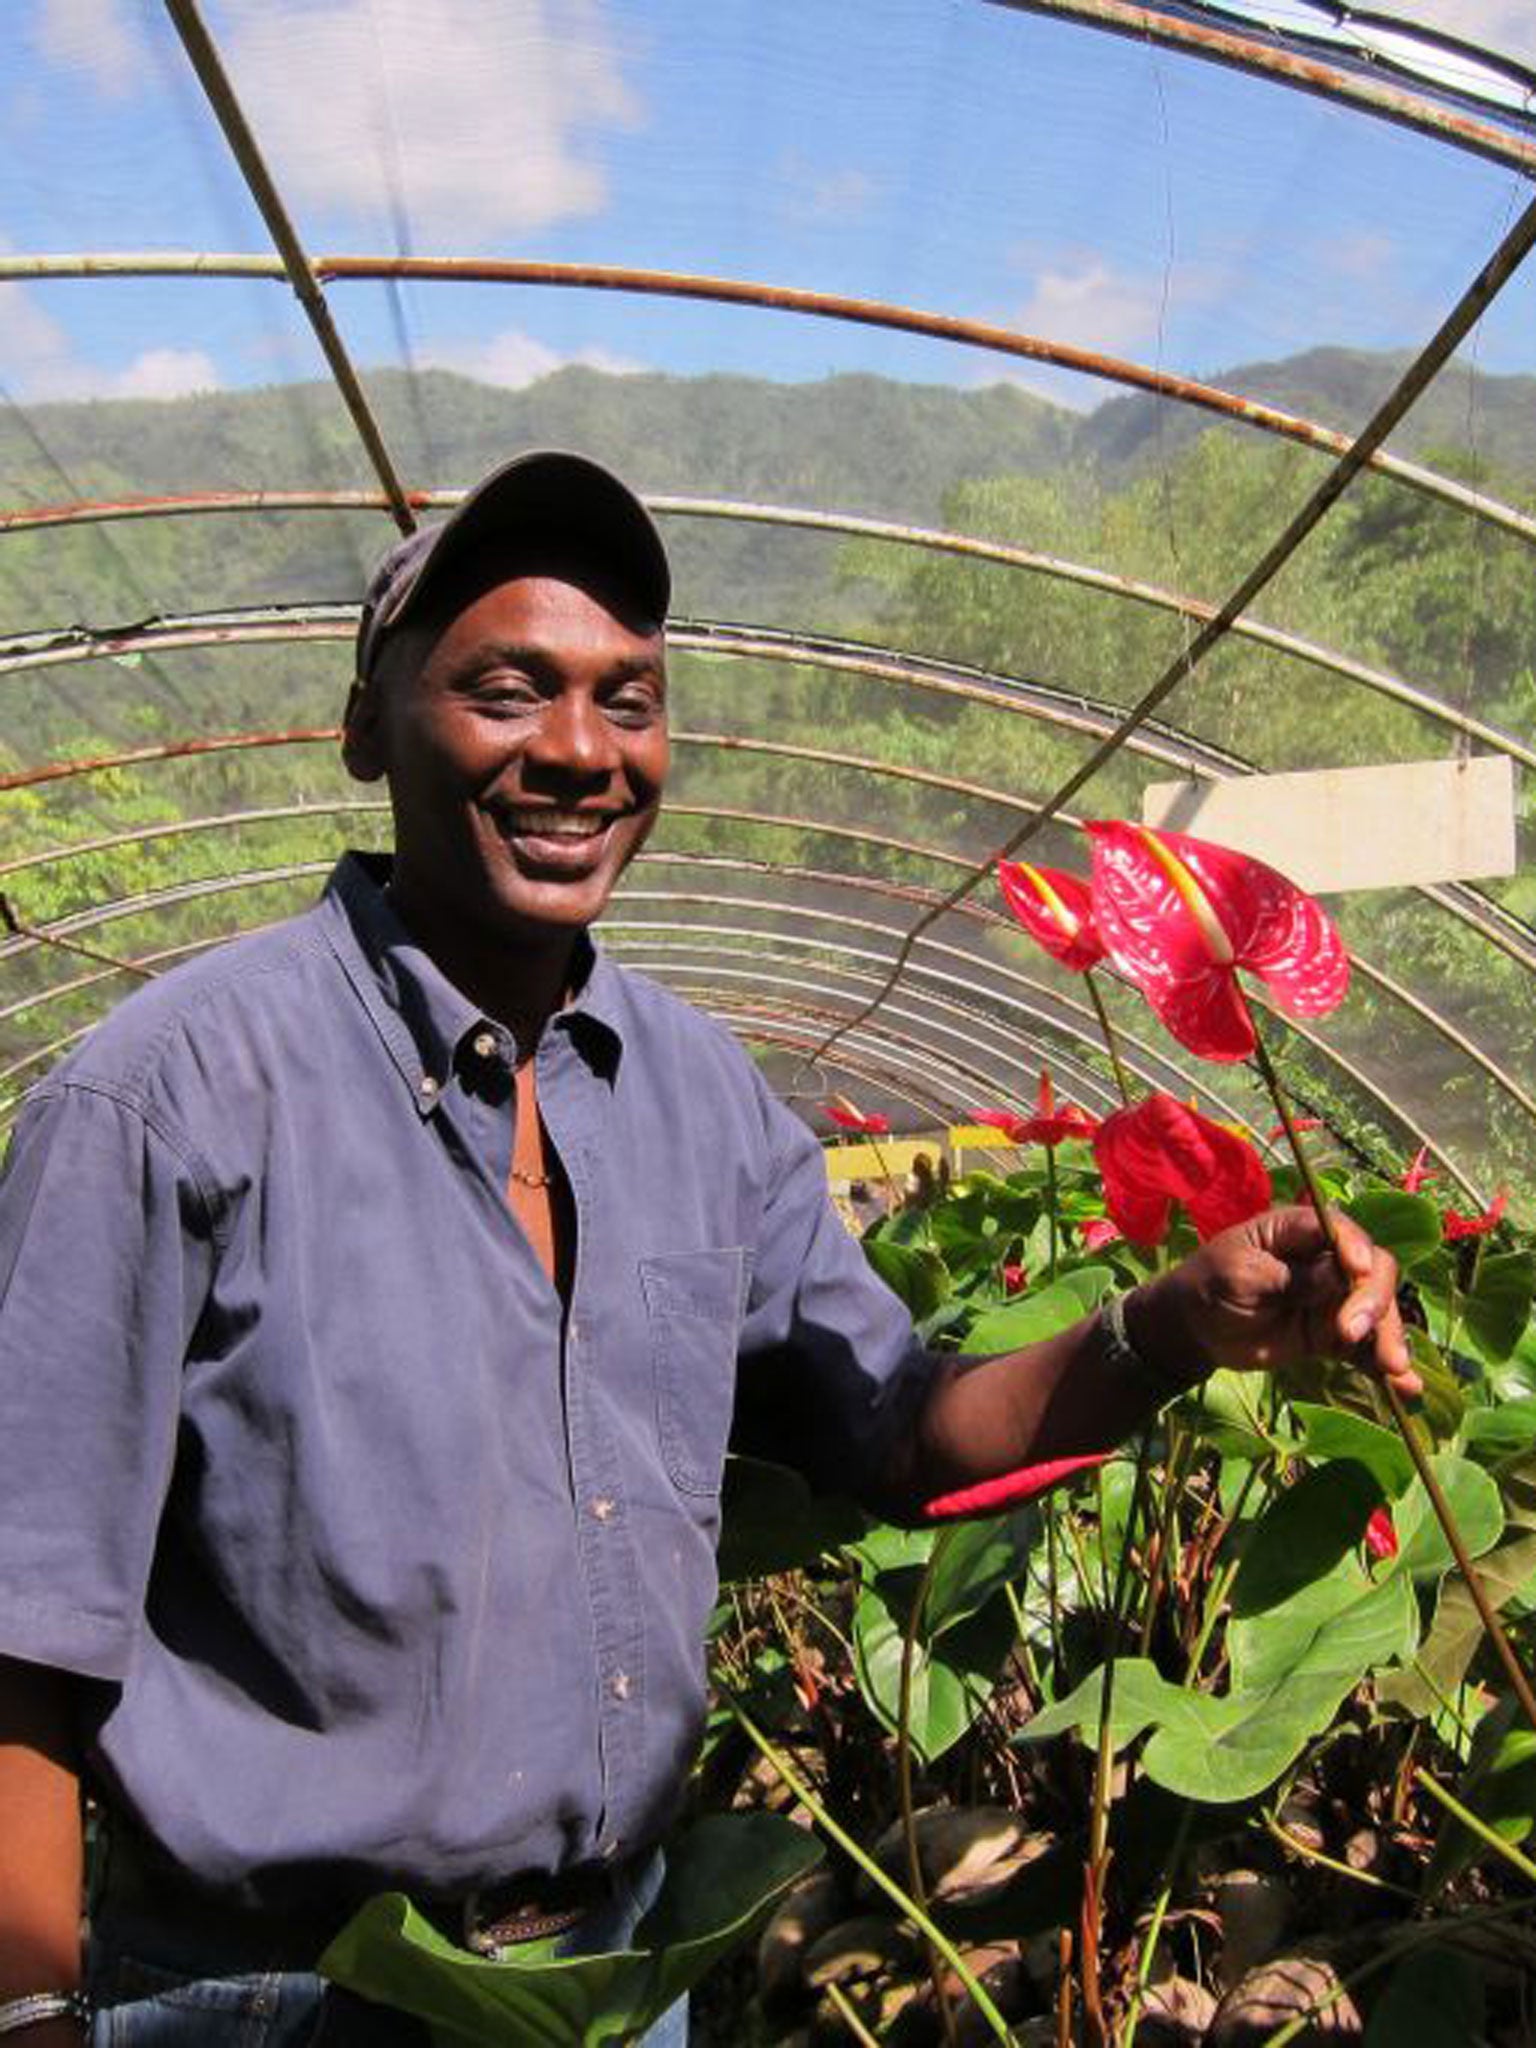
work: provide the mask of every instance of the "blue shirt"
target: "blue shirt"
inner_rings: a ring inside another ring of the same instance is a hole
[[[435,1894],[641,1847],[666,1823],[700,1729],[722,1466],[740,1365],[780,1412],[812,1478],[868,1490],[919,1401],[928,1364],[898,1303],[874,1278],[828,1204],[820,1151],[727,1035],[685,1004],[591,948],[579,997],[547,1028],[537,1054],[539,1104],[574,1198],[576,1249],[568,1314],[508,1208],[512,1039],[449,985],[392,914],[371,863],[349,855],[315,910],[268,933],[232,943],[131,997],[29,1099],[0,1188],[0,1651],[110,1682],[89,1745],[96,1778],[191,1875],[255,1904],[397,1884]]]

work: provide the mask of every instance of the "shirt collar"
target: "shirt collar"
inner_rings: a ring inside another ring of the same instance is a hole
[[[321,905],[328,940],[423,1115],[434,1109],[453,1072],[462,1043],[499,1027],[464,996],[444,975],[399,919],[385,893],[391,867],[390,856],[355,852],[344,854],[331,875]],[[621,991],[618,970],[584,932],[575,959],[576,996],[551,1022],[551,1028],[564,1030],[595,1071],[612,1073],[622,1050]]]

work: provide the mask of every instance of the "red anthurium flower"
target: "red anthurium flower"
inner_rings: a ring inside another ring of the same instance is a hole
[[[1005,1262],[1001,1269],[1001,1274],[1005,1296],[1014,1296],[1023,1292],[1028,1284],[1027,1268],[1016,1262]]]
[[[1271,1200],[1271,1179],[1253,1145],[1166,1094],[1154,1094],[1131,1108],[1115,1112],[1100,1125],[1092,1140],[1110,1216],[1128,1240],[1142,1246],[1158,1244],[1167,1236],[1173,1199],[1182,1201],[1202,1241],[1262,1211]]]
[[[1390,1559],[1398,1553],[1399,1542],[1390,1510],[1382,1505],[1371,1512],[1364,1531],[1364,1542],[1372,1556],[1380,1560]]]
[[[841,1129],[868,1135],[884,1135],[889,1133],[890,1123],[888,1116],[880,1113],[863,1113],[844,1096],[828,1101],[824,1106],[830,1119]]]
[[[924,1518],[932,1522],[983,1514],[1017,1506],[1041,1494],[1076,1473],[1103,1464],[1112,1453],[1105,1452],[1049,1460],[930,1500],[923,1507]]]
[[[1111,1218],[1106,1216],[1088,1219],[1080,1225],[1079,1232],[1084,1248],[1089,1251],[1097,1251],[1114,1242],[1122,1241],[1123,1233]]]
[[[1347,990],[1350,963],[1337,930],[1320,905],[1275,870],[1248,856],[1184,835],[1124,822],[1089,823],[1093,850],[1093,910],[1099,934],[1115,965],[1141,990],[1165,1026],[1191,1051],[1215,1061],[1240,1061],[1254,1052],[1253,1027],[1235,974],[1240,967],[1259,975],[1285,1010],[1301,1016],[1323,1015],[1337,1006]]]
[[[1301,1117],[1292,1119],[1293,1127],[1298,1133],[1324,1128],[1324,1119],[1313,1117]],[[1286,1136],[1286,1126],[1282,1123],[1277,1123],[1269,1129],[1266,1135],[1266,1142],[1272,1145],[1284,1140]]]
[[[1416,1194],[1430,1181],[1439,1177],[1437,1170],[1427,1166],[1428,1145],[1420,1147],[1413,1160],[1403,1173],[1399,1185],[1402,1190]]]
[[[1443,1216],[1443,1237],[1447,1242],[1486,1235],[1493,1230],[1503,1215],[1508,1203],[1508,1190],[1500,1190],[1488,1208],[1479,1216],[1469,1217],[1448,1209]]]
[[[1048,1069],[1041,1069],[1034,1115],[1025,1119],[1001,1108],[975,1111],[975,1121],[1000,1129],[1014,1145],[1037,1142],[1052,1146],[1073,1138],[1088,1138],[1098,1126],[1098,1120],[1075,1104],[1056,1106],[1053,1086]]]
[[[1080,972],[1093,967],[1104,955],[1105,948],[1095,928],[1091,894],[1087,883],[1067,872],[1004,860],[998,862],[998,879],[1004,899],[1016,917],[1049,954],[1068,969]]]

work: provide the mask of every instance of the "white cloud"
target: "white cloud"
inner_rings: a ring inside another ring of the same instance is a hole
[[[595,214],[604,206],[608,190],[599,145],[606,134],[638,126],[642,110],[623,76],[600,0],[351,0],[232,0],[222,47],[237,90],[281,188],[299,207],[369,210],[371,232],[388,231],[398,199],[415,248],[438,243],[455,252],[481,249],[558,220]]]
[[[109,378],[110,395],[138,398],[169,399],[220,388],[222,380],[211,358],[202,350],[167,347],[145,350],[123,370]]]
[[[427,343],[417,351],[417,361],[423,366],[452,370],[481,382],[512,389],[522,388],[573,362],[614,374],[634,373],[644,366],[595,347],[565,356],[520,330],[508,329],[483,340]]]
[[[810,163],[798,150],[785,150],[776,169],[782,208],[791,219],[809,222],[843,221],[855,219],[866,213],[878,190],[876,180],[867,172],[851,165],[840,169],[822,169]]]
[[[1096,256],[1082,256],[1039,271],[1029,294],[1013,315],[1013,323],[1024,331],[1101,352],[1122,353],[1156,336],[1162,291],[1160,281],[1119,272]]]
[[[1391,236],[1375,231],[1361,230],[1325,240],[1318,248],[1318,262],[1326,270],[1338,276],[1363,283],[1380,283],[1391,274],[1401,254],[1400,246]]]
[[[41,0],[33,32],[37,49],[48,61],[84,74],[100,94],[116,99],[127,95],[139,81],[145,68],[145,52],[135,27],[120,0]]]
[[[200,349],[152,348],[142,352],[121,369],[108,369],[79,358],[67,332],[19,282],[0,283],[0,383],[14,400],[33,403],[90,398],[172,398],[220,388],[223,382],[212,359]]]

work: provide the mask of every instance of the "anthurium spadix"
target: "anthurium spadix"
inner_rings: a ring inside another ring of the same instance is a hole
[[[1011,912],[1038,943],[1062,965],[1075,972],[1087,971],[1104,957],[1104,948],[1094,926],[1091,891],[1083,880],[1066,872],[1022,862],[999,860],[998,884]]]
[[[1349,980],[1349,958],[1333,921],[1316,901],[1275,870],[1252,857],[1185,835],[1119,821],[1087,824],[1093,855],[1092,911],[1098,934],[1115,966],[1141,990],[1166,1028],[1190,1051],[1217,1062],[1250,1058],[1255,1048],[1254,1026],[1236,976],[1239,968],[1255,974],[1287,1013],[1309,1017],[1327,1014],[1343,999]]]

